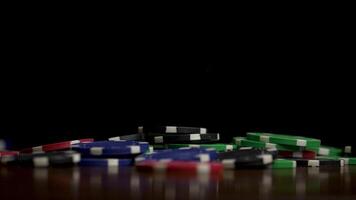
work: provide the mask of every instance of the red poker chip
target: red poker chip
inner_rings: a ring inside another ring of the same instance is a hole
[[[17,151],[0,151],[0,157],[3,156],[15,156],[19,154],[19,152]]]
[[[24,149],[19,152],[24,153],[38,153],[55,151],[62,150],[70,149],[73,146],[71,145],[82,143],[87,143],[94,142],[94,139],[92,138],[86,138],[84,139],[74,140],[70,141],[66,141],[55,143],[42,145],[30,148]]]
[[[310,151],[306,150],[304,151],[278,151],[278,156],[281,158],[294,158],[311,159],[315,159],[316,157],[316,153],[314,151]]]
[[[215,174],[220,173],[223,169],[223,165],[220,163],[216,162],[204,163],[192,161],[162,161],[147,160],[136,163],[136,168],[139,170],[144,171],[171,172],[189,172],[199,174]]]

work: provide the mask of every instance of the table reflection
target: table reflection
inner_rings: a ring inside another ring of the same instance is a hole
[[[29,199],[47,199],[55,197],[55,199],[114,199],[120,198],[143,199],[218,199],[245,198],[272,199],[276,197],[295,197],[302,198],[310,196],[356,196],[356,167],[345,167],[341,168],[314,168],[247,170],[226,170],[220,175],[201,174],[197,175],[190,174],[156,173],[139,172],[132,168],[110,168],[88,167],[58,168],[1,167],[0,168],[0,185],[2,197],[25,197]]]

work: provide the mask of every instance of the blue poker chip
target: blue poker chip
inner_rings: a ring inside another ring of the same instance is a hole
[[[199,148],[192,148],[188,147],[186,148],[173,149],[161,150],[157,150],[151,153],[149,153],[143,154],[135,158],[135,162],[139,162],[145,160],[164,160],[169,161],[173,160],[190,161],[209,162],[218,159],[218,155],[215,149]]]
[[[113,167],[130,166],[133,164],[133,160],[131,159],[124,159],[106,158],[108,159],[100,158],[83,158],[79,163],[80,166],[102,166]]]
[[[83,157],[87,157],[116,158],[129,157],[144,153],[149,150],[149,145],[147,142],[129,141],[99,141],[97,142],[87,143],[83,144],[79,144],[72,147],[74,151],[75,150],[81,153]]]

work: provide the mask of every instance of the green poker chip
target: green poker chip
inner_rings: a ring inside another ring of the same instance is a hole
[[[235,137],[234,136],[233,141],[238,147],[247,147],[264,148],[277,148],[277,145],[272,143],[267,143],[259,141],[249,140],[244,137]]]
[[[193,147],[208,148],[212,148],[219,152],[224,152],[229,151],[236,150],[237,146],[234,144],[230,144],[217,143],[213,144],[167,144],[167,147],[170,148],[174,148],[189,147]]]
[[[321,143],[319,139],[309,138],[300,136],[286,135],[279,134],[265,133],[252,132],[248,132],[247,135],[247,139],[251,140],[260,141],[267,143],[272,143],[286,145],[302,147],[307,148],[319,148]]]
[[[285,169],[296,168],[297,165],[295,160],[281,159],[275,159],[272,164],[271,167],[273,169]]]
[[[342,152],[342,149],[337,148],[328,146],[320,146],[317,151],[318,155],[325,156],[341,156]]]
[[[270,148],[276,148],[277,150],[284,151],[300,151],[304,150],[303,147],[287,145],[277,144],[266,142],[259,141],[246,139],[245,137],[234,137],[233,139],[233,143],[234,143],[239,147],[246,147],[263,148],[261,149]],[[306,148],[306,150],[316,151],[319,149],[315,148]]]

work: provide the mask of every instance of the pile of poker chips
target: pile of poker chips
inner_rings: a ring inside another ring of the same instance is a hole
[[[339,148],[322,145],[319,139],[290,135],[276,134],[270,133],[248,132],[245,137],[234,137],[233,141],[238,147],[250,147],[260,149],[267,149],[272,148],[278,150],[278,157],[272,162],[272,168],[284,168],[307,167],[320,167],[335,166],[342,167],[345,165],[356,165],[356,158],[352,157],[351,146],[346,146],[344,151]]]
[[[355,165],[356,161],[350,145],[343,149],[322,145],[320,139],[309,138],[297,136],[268,133],[248,132],[245,137],[234,137],[232,143],[226,144],[221,142],[219,133],[209,133],[207,128],[166,126],[158,127],[138,127],[137,133],[112,137],[101,141],[95,141],[91,138],[52,143],[24,149],[19,151],[9,151],[4,148],[0,150],[1,164],[6,165],[35,166],[33,167],[68,166],[78,165],[83,166],[94,166],[117,167],[135,166],[139,171],[183,172],[206,173],[219,173],[224,169],[253,169],[270,168],[274,169],[304,167],[314,167]]]

